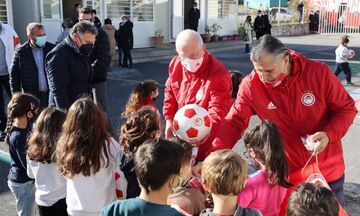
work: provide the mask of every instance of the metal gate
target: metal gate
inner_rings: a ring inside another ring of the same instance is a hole
[[[323,0],[321,2],[319,18],[319,33],[342,34],[360,34],[360,0]]]

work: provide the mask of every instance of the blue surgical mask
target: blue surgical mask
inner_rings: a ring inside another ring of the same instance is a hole
[[[36,45],[40,47],[44,47],[46,43],[47,39],[46,40],[46,36],[42,36],[40,37],[35,37],[36,41],[35,42]]]

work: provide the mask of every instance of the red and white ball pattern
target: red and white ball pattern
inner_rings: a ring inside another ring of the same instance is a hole
[[[351,49],[350,48],[347,52],[347,58],[351,59],[355,57],[355,51]]]
[[[195,145],[199,145],[203,143],[209,136],[211,131],[212,123],[211,118],[206,109],[198,105],[194,104],[188,104],[178,110],[174,118],[173,122],[173,126],[175,135],[184,140],[190,143]]]

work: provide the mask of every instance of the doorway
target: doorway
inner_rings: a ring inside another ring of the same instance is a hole
[[[184,29],[188,29],[190,28],[189,19],[189,10],[193,8],[193,5],[195,1],[198,5],[199,10],[200,8],[200,1],[188,0],[184,0]]]
[[[75,10],[74,8],[75,4],[79,3],[82,7],[83,6],[82,2],[78,0],[67,0],[62,2],[64,3],[62,4],[63,8],[63,19],[67,19],[68,18],[72,19],[73,18],[75,14]]]

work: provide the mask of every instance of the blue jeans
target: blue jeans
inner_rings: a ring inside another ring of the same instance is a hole
[[[34,211],[35,191],[35,187],[34,182],[18,183],[8,180],[8,186],[13,194],[15,195],[17,208],[18,216],[29,216],[33,215]]]

